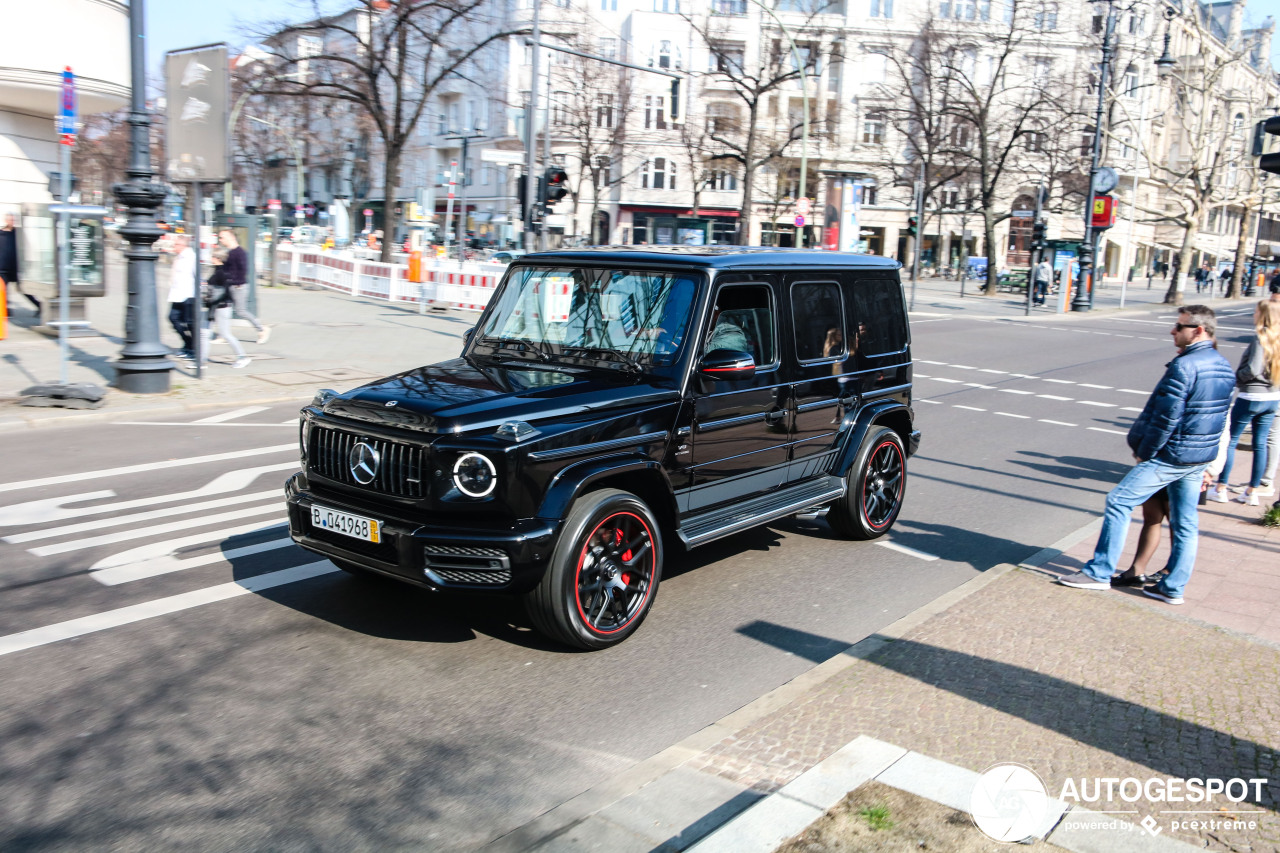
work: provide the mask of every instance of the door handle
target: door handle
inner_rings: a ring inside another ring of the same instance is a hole
[[[838,404],[846,409],[851,408],[857,403],[861,396],[855,393],[842,396],[837,400]]]
[[[785,418],[786,410],[782,409],[777,409],[766,413],[764,417],[766,424],[770,425],[774,425]]]

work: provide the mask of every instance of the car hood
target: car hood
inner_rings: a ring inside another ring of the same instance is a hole
[[[433,433],[454,433],[493,428],[509,420],[533,421],[577,417],[620,408],[640,408],[680,398],[676,388],[633,379],[615,371],[565,366],[480,362],[460,358],[406,372],[353,389],[330,400],[322,407],[325,414],[367,423],[415,429]]]

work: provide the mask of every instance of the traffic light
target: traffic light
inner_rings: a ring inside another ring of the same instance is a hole
[[[545,204],[550,205],[563,198],[570,191],[567,184],[568,178],[567,172],[557,167],[551,167],[546,170],[545,179]]]
[[[1280,153],[1264,154],[1260,156],[1259,166],[1262,171],[1273,174],[1280,174]],[[1261,123],[1265,134],[1280,135],[1280,116],[1272,116]],[[1259,151],[1265,147],[1265,139],[1258,144]]]
[[[918,220],[916,216],[911,216],[908,220],[906,232],[907,236],[914,237],[918,234]]]
[[[671,80],[669,111],[669,115],[670,121],[674,124],[682,124],[684,118],[682,109],[681,94],[681,82],[679,78]]]
[[[527,193],[527,176],[521,175],[517,178],[516,185],[516,193],[522,222],[526,217]]]
[[[1043,221],[1037,220],[1033,222],[1031,246],[1032,250],[1042,250],[1047,247],[1046,236],[1047,224]]]

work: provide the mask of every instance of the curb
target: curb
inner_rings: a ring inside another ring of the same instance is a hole
[[[108,422],[130,418],[177,413],[194,412],[218,408],[239,407],[251,405],[273,405],[290,402],[311,400],[312,394],[266,397],[232,397],[206,402],[166,402],[153,406],[119,408],[107,410],[94,410],[53,415],[45,417],[30,417],[19,413],[14,417],[0,416],[0,433],[30,429],[40,429]],[[48,411],[48,409],[36,409],[32,411]],[[18,408],[16,402],[13,407]]]

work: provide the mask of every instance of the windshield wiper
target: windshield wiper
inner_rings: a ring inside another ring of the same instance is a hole
[[[510,345],[517,344],[522,347],[522,351],[531,353],[541,362],[549,362],[552,355],[539,343],[527,337],[494,337],[486,336],[483,340],[494,344],[499,348],[505,348]]]
[[[621,360],[629,373],[638,374],[643,373],[643,368],[639,361],[629,354],[612,348],[588,346],[567,346],[562,349],[566,354],[572,352],[582,352],[610,357]]]

